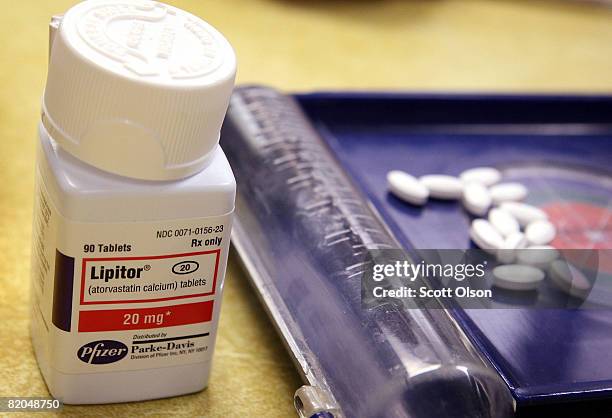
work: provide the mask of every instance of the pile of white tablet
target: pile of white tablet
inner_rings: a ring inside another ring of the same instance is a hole
[[[405,172],[397,170],[390,171],[387,175],[389,191],[400,199],[410,204],[420,206],[425,204],[429,198],[448,200],[461,200],[466,211],[476,217],[471,223],[470,238],[481,249],[496,256],[499,262],[505,264],[496,267],[493,271],[496,286],[513,290],[535,290],[546,275],[543,270],[548,270],[553,282],[564,291],[573,294],[576,286],[575,271],[562,267],[560,263],[566,266],[565,262],[558,260],[559,252],[548,244],[553,240],[556,234],[555,226],[549,221],[546,213],[537,207],[522,202],[528,194],[528,189],[522,184],[515,182],[501,182],[502,176],[499,170],[491,167],[477,167],[462,172],[458,177],[438,174],[427,175],[417,178]],[[585,286],[584,281],[580,281],[580,286]]]

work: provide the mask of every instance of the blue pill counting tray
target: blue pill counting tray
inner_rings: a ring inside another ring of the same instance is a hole
[[[424,207],[409,206],[387,192],[386,173],[397,168],[417,176],[434,173],[457,175],[465,169],[481,166],[498,167],[506,180],[518,180],[531,190],[527,202],[545,209],[560,230],[554,244],[563,248],[612,248],[612,97],[605,97],[322,93],[286,96],[265,87],[242,87],[235,94],[221,139],[236,174],[239,187],[236,233],[232,239],[262,299],[307,381],[326,390],[342,415],[351,416],[428,416],[413,407],[415,402],[434,406],[436,396],[447,397],[449,404],[467,405],[452,416],[487,416],[494,406],[505,417],[508,399],[487,372],[494,372],[510,391],[520,412],[522,408],[606,399],[612,396],[612,310],[530,310],[526,309],[454,310],[445,316],[439,313],[407,314],[388,309],[368,312],[361,309],[358,275],[351,275],[358,248],[371,245],[439,249],[471,248],[468,232],[471,219],[456,202],[431,201]],[[471,379],[493,394],[487,401],[472,395],[453,373],[428,374],[434,384],[423,393],[423,382],[410,375],[412,355],[423,361],[422,349],[436,353],[428,360],[447,372],[449,364],[465,364]],[[601,296],[612,298],[612,287]]]

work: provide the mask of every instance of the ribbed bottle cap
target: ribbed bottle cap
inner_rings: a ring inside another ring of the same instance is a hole
[[[218,143],[220,130],[234,84],[236,61],[232,47],[220,33],[198,17],[177,8],[157,2],[144,0],[88,0],[76,5],[66,12],[52,42],[48,76],[43,101],[43,123],[51,136],[67,151],[79,159],[103,170],[130,177],[154,180],[178,179],[196,173],[205,166]]]

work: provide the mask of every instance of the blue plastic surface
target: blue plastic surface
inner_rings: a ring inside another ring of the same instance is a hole
[[[361,279],[368,264],[367,249],[397,248],[401,246],[374,211],[369,201],[350,179],[293,98],[268,87],[245,86],[235,89],[221,135],[221,144],[232,166],[238,186],[232,242],[260,298],[274,322],[305,381],[325,400],[318,406],[327,408],[337,416],[356,417],[465,418],[498,418],[514,416],[514,401],[507,386],[498,374],[490,368],[447,311],[442,309],[407,309],[405,301],[381,303],[363,295]],[[443,307],[433,299],[430,306]]]
[[[422,208],[411,207],[390,195],[386,188],[386,173],[392,169],[402,169],[416,176],[433,173],[458,174],[465,169],[483,165],[499,167],[508,179],[515,179],[527,185],[531,191],[528,201],[540,206],[562,205],[569,202],[593,206],[607,212],[612,205],[612,97],[517,96],[360,94],[329,93],[298,96],[299,102],[336,157],[371,201],[402,245],[417,248],[467,248],[471,246],[468,234],[470,218],[456,202],[431,201]],[[455,313],[468,335],[498,370],[511,389],[519,405],[610,397],[612,393],[612,311],[526,310],[477,310]],[[612,239],[612,220],[601,219],[599,236],[604,243]],[[592,222],[586,222],[582,236],[591,233]],[[570,216],[581,217],[583,213],[574,213]]]

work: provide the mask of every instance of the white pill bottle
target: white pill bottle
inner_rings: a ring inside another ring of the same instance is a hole
[[[207,386],[217,330],[235,197],[235,182],[230,166],[217,142],[234,83],[237,62],[230,44],[216,29],[190,13],[158,2],[130,0],[90,0],[78,4],[66,12],[52,35],[49,68],[42,106],[37,159],[32,262],[32,338],[39,365],[51,394],[67,403],[87,404],[145,400],[196,392]]]

